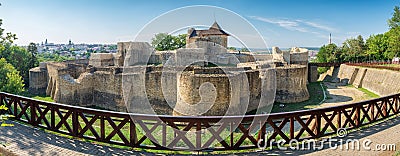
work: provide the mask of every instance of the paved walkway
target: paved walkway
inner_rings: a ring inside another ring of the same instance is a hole
[[[336,149],[327,149],[319,151],[314,152],[306,155],[360,155],[365,156],[388,155],[393,155],[397,149],[399,152],[400,147],[396,147],[394,149],[386,150],[388,149],[382,150],[383,147],[388,148],[392,144],[396,144],[399,146],[400,140],[400,118],[396,118],[396,119],[376,125],[367,129],[363,129],[363,130],[352,133],[342,139],[358,139],[360,144],[359,149],[352,149],[353,143],[345,143],[340,146]]]
[[[5,149],[17,155],[59,155],[77,156],[82,155],[100,155],[104,156],[109,155],[155,155],[153,154],[121,149],[98,145],[73,139],[70,139],[52,134],[47,133],[41,130],[24,125],[11,121],[7,121],[7,123],[11,123],[15,125],[12,127],[0,127],[0,142],[5,144]]]

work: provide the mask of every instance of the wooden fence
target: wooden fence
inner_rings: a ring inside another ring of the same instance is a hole
[[[158,115],[148,115],[106,111],[41,101],[25,97],[0,92],[0,102],[10,108],[9,113],[15,116],[15,120],[21,121],[34,126],[75,137],[113,144],[138,148],[185,150],[234,150],[252,148],[265,145],[264,143],[273,144],[282,139],[287,143],[293,139],[300,141],[306,139],[318,138],[334,134],[339,128],[353,129],[388,118],[399,113],[400,94],[393,95],[351,104],[324,108],[291,112],[257,115],[235,116],[210,116],[190,117]],[[268,131],[272,132],[266,137]]]
[[[346,65],[355,66],[367,67],[372,68],[384,69],[396,71],[400,71],[400,67],[396,66],[387,66],[392,64],[390,63],[380,62],[382,63],[345,63]]]

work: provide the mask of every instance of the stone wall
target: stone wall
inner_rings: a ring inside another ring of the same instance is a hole
[[[122,74],[120,73],[116,73],[114,67],[110,67],[109,70],[105,71],[97,71],[93,72],[93,86],[92,90],[93,96],[93,102],[89,104],[96,106],[111,110],[116,110],[125,112],[126,110],[125,104],[123,98],[122,89],[121,91],[122,85]]]
[[[54,101],[56,101],[57,102],[60,98],[61,94],[60,96],[58,88],[59,82],[59,69],[65,68],[67,67],[66,64],[58,63],[48,63],[47,65],[48,79],[48,83],[46,91],[46,95],[48,95],[52,97]]]
[[[178,85],[177,92],[178,94],[177,103],[174,109],[174,115],[240,115],[253,110],[272,104],[274,98],[271,93],[275,93],[275,86],[273,81],[275,77],[275,70],[273,69],[231,71],[228,69],[211,68],[205,72],[198,72],[186,71],[182,73],[178,79]],[[261,96],[269,98],[270,102],[267,100],[260,103]]]
[[[339,77],[342,81],[344,80],[348,81],[348,83],[360,88],[361,87],[371,91],[381,96],[385,96],[393,94],[400,93],[400,85],[398,82],[400,79],[400,72],[396,71],[386,70],[382,69],[368,68],[352,66],[341,64],[339,72]]]
[[[307,66],[303,65],[292,65],[289,67],[277,67],[276,70],[277,83],[276,98],[275,97],[276,102],[285,103],[292,103],[301,102],[309,99],[309,95],[306,84],[307,84]]]
[[[318,67],[316,66],[310,66],[308,70],[308,81],[311,82],[317,82],[319,78]]]
[[[204,49],[212,48],[212,46],[214,46],[218,45],[224,49],[226,53],[227,43],[227,36],[223,35],[216,35],[204,37],[191,37],[190,39],[188,34],[186,48],[206,48]]]
[[[45,63],[40,63],[39,67],[33,68],[29,70],[29,92],[36,94],[45,94],[46,92],[48,80],[47,68],[47,64]]]
[[[114,54],[110,53],[92,53],[90,57],[89,64],[89,65],[94,66],[114,66]]]
[[[355,70],[358,70],[357,74],[355,74],[355,77],[353,82],[353,86],[358,87],[356,88],[361,88],[362,86],[363,80],[367,71],[367,69],[365,68],[358,68]]]
[[[118,50],[124,54],[115,54],[118,55],[123,55],[124,62],[123,66],[130,66],[142,64],[147,64],[152,53],[153,54],[154,53],[154,49],[149,43],[145,42],[124,42],[117,44],[124,49],[120,50]]]
[[[338,75],[338,77],[342,83],[343,82],[349,84],[353,84],[353,83],[358,72],[359,68],[358,68],[354,66],[349,66],[344,64],[343,63],[340,67]]]
[[[88,65],[89,61],[88,59],[77,59],[75,60],[67,60],[63,61],[63,63],[68,64],[77,64]]]
[[[204,66],[205,56],[205,49],[201,48],[189,48],[191,49],[185,48],[180,48],[182,49],[178,49],[176,53],[176,65],[179,66],[187,66],[193,64],[197,64],[203,66]]]
[[[55,101],[58,102],[73,105],[86,106],[90,106],[93,101],[93,75],[89,73],[85,73],[80,75],[78,79],[74,79],[71,75],[66,73],[67,74],[61,74],[56,82],[57,84],[56,90],[58,97]]]
[[[273,60],[273,55],[271,54],[254,54],[255,59],[258,61],[268,61]]]
[[[292,64],[296,64],[307,65],[308,63],[308,51],[306,52],[294,52],[290,53],[290,63]]]
[[[147,97],[134,97],[139,98],[148,99],[156,113],[163,114],[172,114],[172,109],[177,100],[178,86],[183,82],[187,82],[184,88],[179,90],[181,94],[188,95],[193,103],[197,103],[199,96],[189,96],[188,93],[191,95],[197,95],[201,84],[207,82],[214,84],[218,92],[218,97],[214,108],[206,115],[217,115],[226,112],[229,105],[233,106],[231,111],[238,113],[242,110],[249,111],[257,109],[263,88],[271,83],[263,79],[261,75],[267,76],[274,75],[270,72],[276,72],[277,76],[277,84],[276,97],[273,97],[279,102],[285,103],[300,102],[308,99],[308,93],[306,87],[305,66],[278,67],[276,70],[270,69],[268,74],[262,70],[252,70],[245,65],[243,73],[233,76],[234,84],[242,84],[239,87],[235,85],[236,91],[232,91],[228,80],[221,70],[213,71],[214,68],[191,69],[192,75],[185,75],[181,78],[177,78],[178,73],[175,71],[158,67],[146,66],[148,67],[130,67],[131,69],[121,69],[117,67],[106,67],[91,69],[88,68],[86,72],[80,72],[79,66],[74,67],[58,63],[53,63],[48,65],[48,75],[49,79],[48,83],[47,92],[57,102],[74,105],[89,106],[96,106],[111,110],[126,111],[127,107],[123,98],[123,74],[137,75],[137,77],[132,79],[136,83],[140,83],[145,86],[145,92]],[[239,68],[226,68],[226,70],[233,72],[240,72]],[[249,108],[242,108],[241,103],[246,103],[250,103]],[[247,76],[248,82],[238,82],[244,80],[241,76]],[[134,71],[142,71],[142,73],[137,73]],[[194,91],[186,91],[195,88]],[[74,78],[74,74],[79,76]],[[144,68],[142,69],[133,69],[134,68]],[[133,87],[135,90],[139,87]],[[173,105],[169,107],[168,103]],[[247,88],[244,84],[248,84]]]
[[[224,115],[229,105],[231,97],[230,96],[230,89],[229,80],[227,76],[222,74],[219,76],[208,74],[194,74],[190,71],[186,71],[181,74],[178,80],[178,88],[177,92],[179,96],[175,108],[174,115]],[[205,82],[212,84],[208,86],[201,88],[203,84]],[[207,111],[211,109],[213,111]],[[193,105],[197,105],[193,107]]]

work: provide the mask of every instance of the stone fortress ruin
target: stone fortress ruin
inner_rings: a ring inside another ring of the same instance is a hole
[[[232,115],[249,112],[261,107],[266,106],[269,102],[259,101],[262,95],[281,103],[291,103],[305,101],[310,97],[306,86],[307,78],[308,50],[301,48],[293,48],[289,51],[282,51],[277,47],[272,47],[272,54],[253,54],[249,52],[227,52],[228,34],[215,22],[208,30],[197,30],[192,28],[188,30],[186,47],[171,51],[156,51],[148,42],[118,42],[118,53],[92,53],[89,60],[79,60],[65,61],[60,63],[54,62],[43,62],[37,67],[30,70],[29,86],[30,92],[46,94],[50,96],[58,103],[83,106],[94,106],[110,110],[126,112],[138,108],[135,112],[146,113],[148,108],[141,108],[141,102],[148,102],[157,114],[180,115]],[[196,104],[198,107],[189,107]],[[248,106],[243,104],[248,102]]]

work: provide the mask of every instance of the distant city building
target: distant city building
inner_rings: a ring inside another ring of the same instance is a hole
[[[50,43],[47,38],[45,41],[40,44],[37,44],[38,52],[39,53],[54,53],[58,54],[62,56],[70,57],[74,57],[76,59],[85,59],[88,57],[88,53],[97,53],[101,52],[106,53],[116,53],[117,51],[117,45],[113,44],[107,45],[109,44],[74,44],[70,38],[68,41],[68,43],[64,44],[60,44]]]

